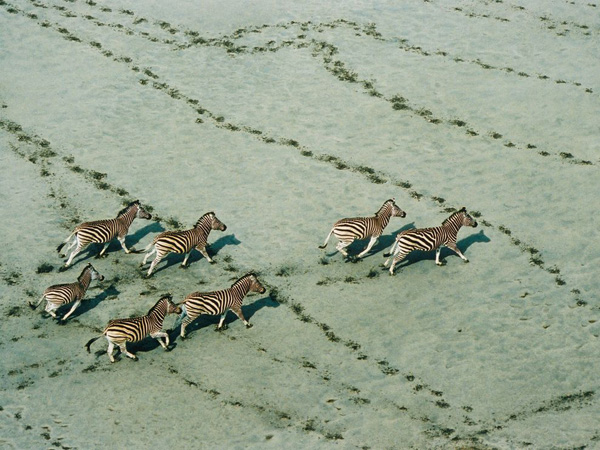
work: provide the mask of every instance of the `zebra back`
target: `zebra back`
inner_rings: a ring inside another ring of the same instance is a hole
[[[192,319],[202,314],[217,315],[222,314],[232,307],[240,307],[244,298],[250,291],[264,293],[266,290],[258,280],[254,273],[248,273],[240,278],[229,288],[223,290],[208,292],[195,292],[188,295],[179,305],[183,304],[185,306],[186,314]]]
[[[46,297],[47,301],[55,305],[62,305],[70,303],[74,301],[83,299],[92,279],[99,279],[103,281],[104,277],[96,271],[94,267],[89,262],[84,268],[79,276],[77,281],[72,283],[54,285],[49,287],[45,290],[43,295]]]
[[[141,208],[139,201],[137,200],[128,205],[119,212],[116,218],[85,222],[79,225],[75,229],[79,240],[82,244],[97,243],[106,243],[118,236],[123,237],[127,234],[128,230],[134,219],[138,216],[150,219],[151,215]]]
[[[451,214],[448,218],[444,220],[441,226],[428,228],[405,230],[398,234],[396,238],[403,248],[426,251],[436,249],[442,245],[446,245],[449,243],[456,243],[458,232],[462,226],[469,226],[476,227],[477,223],[466,211],[464,207],[459,210]]]
[[[208,212],[199,218],[192,229],[180,231],[168,231],[161,233],[155,237],[153,243],[159,247],[164,251],[168,251],[178,253],[186,253],[195,248],[205,248],[211,230],[218,230],[225,231],[227,227],[217,218],[214,212]]]
[[[172,295],[168,294],[159,299],[156,303],[145,316],[122,319],[115,319],[110,321],[103,332],[103,334],[115,341],[122,341],[133,342],[141,340],[148,335],[160,331],[167,313],[181,313],[181,308],[172,303]]]
[[[395,199],[392,198],[385,201],[378,211],[373,216],[367,217],[358,217],[341,219],[334,224],[333,231],[340,241],[358,239],[363,239],[370,236],[380,236],[392,217],[405,217],[406,213],[399,208],[395,203]]]

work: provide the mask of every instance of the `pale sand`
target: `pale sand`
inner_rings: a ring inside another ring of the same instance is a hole
[[[598,387],[598,272],[600,245],[597,216],[600,187],[600,59],[600,5],[587,2],[410,2],[266,2],[249,7],[247,2],[13,1],[0,5],[0,202],[3,216],[0,282],[3,339],[1,343],[0,447],[5,448],[383,448],[593,448],[600,445]],[[213,333],[216,317],[198,319],[185,342],[172,333],[173,351],[165,352],[151,339],[130,347],[139,357],[137,364],[121,355],[110,365],[103,338],[87,353],[83,345],[113,318],[143,315],[165,291],[179,301],[191,291],[222,289],[248,270],[256,270],[269,292],[246,297],[244,311],[255,327],[247,330],[231,313],[225,333]],[[133,198],[152,207],[158,222],[135,219],[126,242],[140,250],[161,230],[192,226],[203,213],[213,210],[229,228],[208,238],[217,264],[211,266],[195,252],[188,270],[178,269],[182,256],[168,256],[152,279],[142,279],[141,254],[126,255],[115,240],[106,259],[93,259],[96,247],[76,258],[74,267],[62,272],[55,248],[79,222],[111,217]],[[460,205],[477,215],[480,228],[461,230],[458,241],[470,264],[444,249],[445,267],[435,267],[433,253],[413,254],[393,278],[381,267],[382,255],[400,229],[438,225]],[[326,251],[318,250],[336,219],[373,214],[391,196],[408,216],[392,220],[374,251],[359,264],[345,263],[331,241]],[[88,299],[63,327],[26,306],[52,284],[74,281],[87,261],[107,277],[89,288]]]

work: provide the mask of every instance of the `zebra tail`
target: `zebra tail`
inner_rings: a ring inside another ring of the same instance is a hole
[[[334,229],[332,227],[332,229],[329,233],[323,245],[319,246],[320,249],[322,249],[326,248],[328,242],[332,234]]]
[[[33,302],[28,302],[28,304],[32,310],[35,310],[40,305],[43,300],[45,296],[42,296],[40,300],[39,300],[37,304],[31,303]]]
[[[88,353],[92,352],[91,351],[90,348],[91,344],[97,340],[104,335],[100,335],[96,337],[89,340],[85,345],[85,346],[87,349]]]
[[[64,242],[62,242],[57,248],[56,250],[59,254],[61,250],[67,243],[68,243],[76,232],[77,231],[73,231]]]

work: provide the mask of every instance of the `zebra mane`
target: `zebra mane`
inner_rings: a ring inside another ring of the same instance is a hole
[[[375,216],[379,216],[379,215],[381,212],[390,202],[393,203],[395,202],[395,199],[393,198],[386,200],[384,203],[375,214]]]
[[[78,277],[78,281],[82,281],[81,280],[88,271],[92,270],[92,264],[90,263],[88,263],[84,268]]]
[[[442,222],[442,225],[445,225],[455,217],[459,214],[464,213],[466,213],[466,207],[460,207],[462,208],[454,212],[446,219]]]
[[[233,283],[234,285],[251,276],[257,277],[256,273],[252,271],[245,274],[239,278]]]
[[[162,295],[158,301],[151,307],[147,314],[148,315],[149,315],[158,308],[158,307],[162,302],[165,299],[169,300],[172,299],[172,295],[168,293],[163,295]]]
[[[131,207],[135,205],[139,205],[139,200],[135,200],[118,212],[117,217],[118,217],[126,213]]]
[[[202,223],[203,219],[207,216],[210,215],[214,215],[215,213],[211,211],[206,213],[198,219],[199,220],[195,223],[194,228],[197,228],[200,223]]]

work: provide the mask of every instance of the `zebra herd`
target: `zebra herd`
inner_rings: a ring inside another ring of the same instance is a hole
[[[136,356],[127,350],[126,343],[140,341],[149,335],[157,340],[164,349],[168,351],[170,342],[168,333],[162,331],[163,322],[167,314],[179,314],[176,325],[180,324],[180,338],[185,339],[187,326],[202,314],[221,316],[216,330],[225,330],[224,320],[228,311],[233,311],[248,329],[252,326],[244,317],[241,307],[243,299],[250,292],[265,293],[266,289],[260,282],[255,273],[249,272],[235,281],[230,288],[209,292],[192,292],[183,301],[175,304],[170,294],[163,295],[145,316],[111,320],[100,335],[87,342],[85,346],[89,353],[91,344],[104,335],[108,342],[108,355],[111,362],[116,362],[113,355],[115,344],[125,356],[136,360]],[[441,265],[439,258],[441,247],[446,246],[455,252],[465,262],[469,262],[456,245],[458,230],[464,226],[476,227],[477,223],[464,207],[453,213],[438,227],[405,230],[398,233],[391,248],[384,256],[389,258],[383,263],[386,268],[391,261],[389,272],[393,276],[395,267],[413,250],[436,251],[435,263]],[[373,216],[341,219],[334,224],[325,241],[319,248],[324,249],[333,233],[339,241],[335,249],[349,259],[358,260],[366,255],[376,243],[392,217],[405,217],[406,213],[397,206],[394,199],[388,199]],[[111,241],[116,237],[126,253],[138,253],[126,247],[125,240],[129,228],[136,217],[151,219],[151,215],[136,200],[120,211],[116,218],[82,223],[76,227],[66,240],[56,248],[62,258],[74,247],[65,264],[65,268],[71,265],[75,256],[91,243],[105,244],[98,256],[103,257]],[[180,231],[165,231],[156,236],[144,250],[145,254],[140,266],[144,266],[151,255],[156,254],[145,276],[150,277],[159,262],[169,253],[185,253],[182,267],[187,267],[188,258],[193,250],[197,249],[210,263],[214,263],[206,251],[209,233],[213,230],[226,231],[226,225],[217,218],[214,212],[208,212],[198,220],[192,229]],[[46,289],[37,304],[28,303],[34,310],[46,299],[45,311],[62,323],[74,312],[81,303],[92,280],[105,278],[88,262],[75,283],[52,285]],[[345,249],[355,241],[370,238],[364,250],[352,259]],[[74,303],[70,310],[59,319],[55,312],[60,306]],[[60,253],[62,248],[68,244],[65,254]]]

